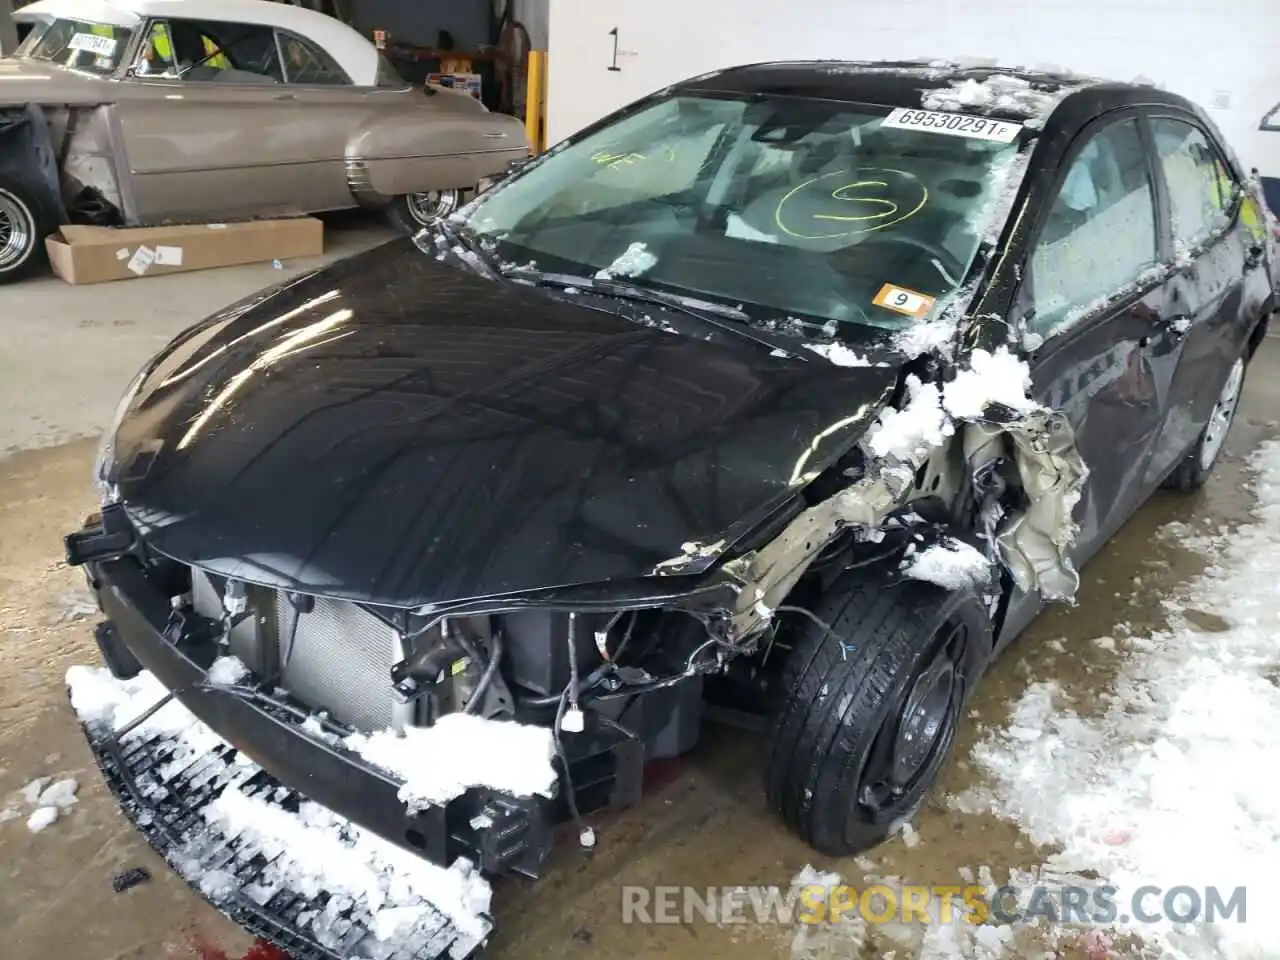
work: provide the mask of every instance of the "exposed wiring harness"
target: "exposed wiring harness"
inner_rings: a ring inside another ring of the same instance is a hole
[[[855,645],[833,629],[830,625],[805,608],[792,605],[781,605],[775,608],[776,613],[791,613],[800,615],[808,619],[821,629],[826,637],[833,639],[840,644],[843,659],[847,660],[849,652],[856,649]]]
[[[569,697],[571,682],[564,690],[560,696],[552,731],[555,749],[562,765],[566,794],[566,798],[571,816],[579,830],[579,844],[584,849],[592,849],[595,845],[595,834],[593,828],[586,824],[581,815],[576,800],[576,792],[573,782],[568,757],[564,747],[561,732],[561,727]]]

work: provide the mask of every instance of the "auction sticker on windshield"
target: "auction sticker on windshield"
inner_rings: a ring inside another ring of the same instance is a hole
[[[881,123],[882,128],[918,130],[947,135],[1009,143],[1014,140],[1021,129],[1019,124],[983,117],[952,113],[903,108],[896,108]]]
[[[76,33],[70,39],[67,45],[69,49],[91,52],[97,56],[108,57],[114,53],[117,43],[115,39],[90,33]]]
[[[923,318],[935,302],[935,298],[913,290],[886,283],[880,289],[872,301],[875,305],[918,319]]]

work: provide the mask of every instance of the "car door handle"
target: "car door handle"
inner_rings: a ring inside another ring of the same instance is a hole
[[[273,99],[279,101],[296,101],[297,97],[296,94],[290,93],[281,93],[273,96]]]
[[[505,139],[508,135],[504,132],[490,132],[482,134],[485,139]]]

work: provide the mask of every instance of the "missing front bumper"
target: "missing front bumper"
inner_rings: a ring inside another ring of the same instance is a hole
[[[106,782],[125,814],[153,848],[198,892],[238,925],[284,950],[294,960],[342,960],[355,956],[374,956],[387,960],[434,960],[441,957],[466,958],[480,946],[477,940],[460,933],[441,912],[427,912],[420,924],[392,947],[373,936],[371,915],[324,892],[310,897],[280,887],[270,879],[273,858],[264,855],[256,845],[237,836],[229,836],[207,822],[201,811],[228,785],[263,796],[280,810],[296,811],[303,798],[260,769],[237,764],[235,750],[227,745],[207,755],[194,758],[177,773],[167,769],[174,761],[179,744],[163,737],[127,738],[123,743],[98,725],[86,725],[84,732]]]
[[[361,957],[389,960],[468,956],[484,937],[438,925],[431,911],[407,933],[398,930],[390,945],[382,935],[360,952],[381,922],[375,911],[322,894],[309,895],[288,884],[271,884],[274,858],[220,829],[222,822],[206,813],[228,791],[250,791],[254,803],[269,803],[273,810],[294,811],[306,803],[395,848],[390,855],[454,870],[459,859],[477,864],[485,875],[513,874],[536,878],[549,855],[556,826],[569,818],[561,764],[561,795],[554,800],[514,797],[475,788],[447,805],[410,813],[398,795],[400,782],[345,750],[334,738],[318,738],[304,728],[305,713],[279,692],[248,697],[241,691],[209,685],[206,670],[212,655],[206,639],[175,631],[169,601],[134,556],[80,560],[107,621],[97,631],[99,645],[117,678],[145,671],[164,690],[176,692],[179,704],[210,733],[201,749],[175,766],[172,754],[183,749],[182,738],[146,735],[147,725],[118,735],[102,723],[85,726],[86,737],[120,806],[148,840],[205,898],[253,933],[276,944],[297,959]],[[638,740],[600,717],[593,730],[564,742],[580,811],[638,802],[643,751]],[[214,890],[201,878],[220,877]],[[87,527],[86,538],[101,535]]]

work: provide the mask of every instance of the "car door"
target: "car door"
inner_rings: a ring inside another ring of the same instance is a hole
[[[311,155],[317,158],[315,187],[320,195],[312,198],[313,209],[345,205],[352,202],[346,167],[347,147],[377,108],[369,101],[377,89],[355,85],[339,63],[318,44],[291,31],[277,29],[276,33],[286,90],[282,92],[296,118],[295,135],[298,142],[305,142]]]
[[[300,111],[285,85],[273,29],[259,25],[176,19],[150,21],[141,51],[124,84],[129,90],[114,110],[131,179],[126,199],[131,221],[144,223],[280,215],[349,205],[341,152],[321,149],[314,132],[318,127],[316,115]]]
[[[1265,255],[1265,225],[1260,209],[1250,207],[1254,202],[1209,132],[1192,116],[1172,114],[1152,116],[1150,123],[1175,253],[1174,275],[1171,281],[1171,324],[1179,341],[1178,360],[1170,389],[1168,416],[1149,467],[1149,479],[1159,482],[1179,463],[1204,429],[1231,366],[1244,348],[1270,286]]]
[[[1040,403],[1064,413],[1073,427],[1076,445],[1090,473],[1074,515],[1080,529],[1072,560],[1081,565],[1113,534],[1150,492],[1147,465],[1161,425],[1174,361],[1162,322],[1169,303],[1168,275],[1160,267],[1168,250],[1149,140],[1138,113],[1125,111],[1097,121],[1080,133],[1065,156],[1054,190],[1039,212],[1022,267],[1013,320],[1026,325],[1034,396]],[[1011,599],[1000,641],[1005,642],[1022,629],[1039,607],[1039,596],[1018,593]]]

